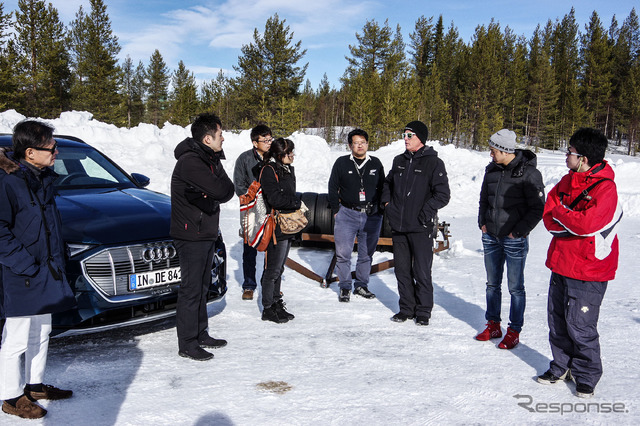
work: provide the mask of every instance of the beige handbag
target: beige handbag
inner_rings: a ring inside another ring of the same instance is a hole
[[[278,212],[277,216],[277,220],[280,226],[282,233],[287,234],[295,234],[303,230],[307,225],[308,221],[302,209],[299,209],[291,213],[284,213]]]

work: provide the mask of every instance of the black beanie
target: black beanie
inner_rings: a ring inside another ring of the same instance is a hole
[[[419,121],[412,121],[405,126],[403,130],[410,130],[416,134],[423,144],[427,142],[428,136],[428,128],[423,122]]]

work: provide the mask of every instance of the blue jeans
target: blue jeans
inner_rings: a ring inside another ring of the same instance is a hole
[[[356,266],[356,273],[355,288],[368,285],[372,259],[379,238],[382,221],[382,215],[378,214],[370,215],[341,206],[335,218],[334,234],[336,257],[336,265],[335,269],[340,289],[352,289],[351,256],[356,236],[358,240],[358,254]]]
[[[243,244],[243,273],[244,279],[242,287],[243,290],[255,290],[257,286],[256,279],[256,264],[257,250],[253,247],[247,244]]]
[[[524,285],[524,271],[526,258],[528,251],[528,237],[516,238],[503,237],[497,238],[487,233],[482,233],[482,240],[484,251],[484,260],[487,277],[486,298],[487,303],[486,320],[500,322],[501,304],[501,287],[505,262],[507,266],[507,275],[508,287],[511,298],[509,321],[509,327],[519,333],[524,323],[524,313],[526,302],[526,297]]]

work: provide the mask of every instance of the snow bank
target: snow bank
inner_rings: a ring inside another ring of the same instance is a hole
[[[142,124],[130,129],[123,128],[93,120],[91,113],[74,111],[62,113],[59,119],[45,120],[56,128],[56,133],[79,137],[105,153],[127,171],[141,173],[151,178],[150,189],[169,194],[170,190],[170,177],[175,161],[173,151],[177,143],[190,136],[190,129],[166,123],[162,128],[148,124]],[[457,148],[452,145],[442,145],[435,140],[427,143],[434,148],[445,163],[449,177],[452,196],[451,203],[440,212],[441,217],[457,217],[476,216],[479,194],[485,167],[490,161],[489,153]],[[322,137],[296,132],[290,137],[296,145],[295,165],[299,192],[326,192],[331,168],[336,158],[347,153],[346,148],[330,147]],[[626,216],[640,216],[640,187],[636,184],[640,176],[640,158],[614,154],[608,159],[615,171],[621,203]],[[538,154],[538,165],[543,177],[547,193],[567,171],[562,152],[544,151]],[[244,130],[239,133],[223,132],[226,160],[223,165],[231,177],[237,155],[251,148],[250,131]],[[371,153],[380,158],[387,172],[391,166],[393,158],[404,150],[403,140],[398,140]],[[13,110],[0,113],[0,132],[10,133],[14,125],[26,117]],[[234,203],[227,203],[225,209],[233,209],[237,207]]]

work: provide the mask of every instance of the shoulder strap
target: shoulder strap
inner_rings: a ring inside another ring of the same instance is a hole
[[[260,174],[258,180],[259,182],[261,179],[262,173],[265,167],[269,167],[272,168],[273,171],[277,181],[279,182],[279,178],[278,177],[277,172],[273,166],[269,164],[267,164],[261,168]]]
[[[608,178],[604,178],[595,182],[587,188],[580,193],[569,205],[569,209],[573,209],[579,202],[587,196],[589,192],[602,182],[612,180]]]

